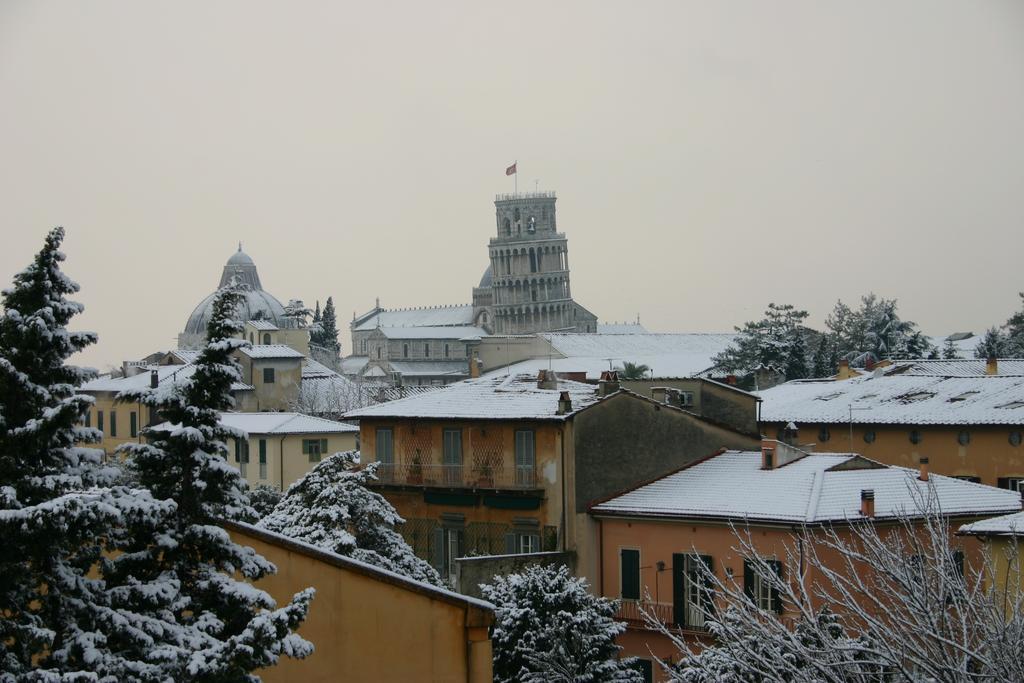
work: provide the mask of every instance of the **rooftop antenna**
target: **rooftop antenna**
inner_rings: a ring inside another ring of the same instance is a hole
[[[243,242],[239,241],[238,246],[238,252],[242,252],[242,243]]]
[[[535,193],[539,192],[539,180],[537,179],[534,180],[535,184]]]

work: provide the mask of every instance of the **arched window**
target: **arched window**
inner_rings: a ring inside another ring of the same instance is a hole
[[[271,343],[271,336],[268,332],[263,335],[263,344],[266,345],[270,345]]]
[[[504,218],[504,232],[506,236],[511,236],[511,222],[509,218]]]
[[[535,251],[531,248],[529,252],[530,272],[532,273],[537,272],[537,257]]]
[[[520,220],[520,216],[521,216],[519,208],[515,208],[514,211],[514,221],[518,223]]]
[[[382,348],[378,346],[376,350],[377,352],[377,358],[380,359],[381,359],[382,355]]]

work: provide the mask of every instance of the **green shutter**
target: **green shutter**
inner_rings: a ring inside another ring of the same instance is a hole
[[[309,440],[303,439],[302,442],[302,453],[304,454],[308,454],[309,452],[309,447],[310,443]]]
[[[320,439],[320,452],[321,456],[327,454],[328,450],[328,439]]]
[[[698,555],[700,561],[704,566],[706,572],[703,577],[704,599],[705,599],[704,606],[709,615],[714,615],[715,611],[714,596],[713,563],[712,557],[708,555]]]
[[[260,464],[267,464],[267,445],[265,439],[259,439],[259,460]]]
[[[772,610],[779,614],[783,614],[783,605],[781,595],[781,591],[774,586],[771,589],[771,603]],[[775,560],[770,560],[768,563],[780,580],[783,578],[783,566],[781,561]]]
[[[237,437],[234,441],[234,452],[235,462],[237,463],[241,462],[240,453],[240,442]]]
[[[640,551],[631,549],[621,549],[620,554],[621,588],[621,597],[624,599],[632,599],[636,600],[640,599]]]

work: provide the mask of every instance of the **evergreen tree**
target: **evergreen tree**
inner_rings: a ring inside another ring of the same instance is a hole
[[[806,351],[803,333],[798,331],[794,336],[793,341],[789,350],[789,356],[785,368],[785,375],[787,380],[800,379],[806,378],[808,374]]]
[[[1006,330],[1006,354],[1010,357],[1024,357],[1024,307],[1023,305],[1021,310],[1015,313],[1008,319],[1005,326]],[[1024,305],[1024,291],[1020,292],[1019,295]]]
[[[816,378],[822,378],[831,376],[836,373],[836,368],[831,365],[831,358],[834,351],[833,346],[830,342],[830,337],[826,334],[821,334],[818,345],[813,357],[812,366],[812,376]]]
[[[621,379],[630,380],[639,380],[645,378],[650,369],[647,365],[643,364],[634,363],[627,361],[623,363],[623,367],[619,372]]]
[[[281,654],[304,658],[313,647],[294,632],[307,613],[313,589],[302,591],[287,605],[278,609],[270,595],[235,577],[236,573],[252,582],[276,571],[272,564],[249,548],[235,544],[217,520],[254,517],[240,472],[227,463],[225,438],[239,436],[219,423],[219,413],[232,407],[231,384],[241,376],[232,351],[249,343],[236,337],[242,326],[231,318],[241,294],[237,288],[229,286],[217,292],[207,330],[207,344],[195,362],[196,370],[190,378],[171,387],[123,392],[118,399],[147,404],[174,426],[166,430],[148,428],[142,433],[150,443],[134,443],[121,447],[142,486],[161,499],[175,501],[176,509],[173,519],[155,535],[137,534],[107,574],[118,581],[134,577],[144,580],[162,579],[163,594],[139,597],[153,602],[154,613],[170,625],[149,647],[162,666],[165,681],[255,681],[252,671],[275,664]]]
[[[0,562],[0,668],[7,676],[47,680],[86,680],[94,676],[141,679],[149,667],[119,648],[121,641],[147,637],[146,619],[133,611],[125,596],[136,590],[149,591],[155,587],[134,580],[130,586],[110,584],[90,575],[120,536],[123,522],[149,526],[173,512],[173,504],[157,503],[146,493],[115,486],[119,470],[101,465],[102,451],[76,445],[97,442],[99,431],[78,426],[94,399],[74,392],[76,387],[95,373],[64,364],[68,357],[97,340],[93,333],[67,331],[67,324],[83,307],[65,298],[79,287],[61,272],[63,228],[54,228],[31,265],[15,277],[13,288],[3,291],[4,314],[0,320],[0,537],[3,541]]]
[[[266,484],[261,484],[249,492],[250,503],[256,514],[254,518],[257,521],[269,515],[281,500],[284,494],[277,488]]]
[[[960,359],[961,357],[959,350],[951,339],[947,338],[944,343],[942,349],[942,359]]]
[[[315,310],[312,321],[314,323],[320,323],[322,319],[321,314],[321,310],[319,300],[316,300]]]
[[[351,557],[417,580],[440,586],[442,582],[436,570],[417,556],[394,527],[406,523],[384,497],[368,488],[367,484],[376,479],[377,462],[361,467],[355,463],[355,452],[339,452],[325,459],[291,486],[281,501],[270,514],[260,521],[258,526],[297,539],[338,554]]]
[[[804,355],[803,365],[806,366],[805,335],[806,331],[802,324],[809,314],[805,311],[796,310],[792,305],[778,305],[770,303],[763,319],[748,322],[741,328],[736,328],[738,333],[735,342],[727,349],[713,358],[715,365],[738,375],[748,375],[759,366],[772,367],[781,372],[786,370],[794,353],[794,346],[803,346],[804,350],[797,352]],[[806,367],[801,374],[806,377]]]
[[[322,341],[322,316],[319,301],[317,299],[310,329],[310,343],[319,346],[323,346]]]
[[[987,331],[975,350],[975,357],[983,359],[992,358],[1000,358],[1007,357],[1009,343],[1005,335],[997,328],[993,326]]]
[[[484,597],[496,606],[496,620],[491,632],[494,657],[494,680],[499,683],[562,681],[589,683],[617,681],[640,683],[640,673],[632,668],[633,660],[619,660],[618,655],[621,648],[615,644],[615,637],[625,631],[625,624],[612,620],[617,608],[616,602],[591,594],[584,579],[574,578],[566,567],[530,566],[520,573],[496,578],[491,584],[481,586]]]
[[[336,353],[340,353],[340,345],[338,342],[338,332],[335,308],[332,297],[328,297],[327,301],[323,310],[321,321],[322,331],[320,337],[322,346],[329,349],[334,349]]]
[[[863,367],[869,360],[876,361],[884,359],[922,358],[928,355],[931,349],[929,341],[917,328],[916,323],[900,319],[897,313],[897,300],[877,297],[873,292],[861,297],[861,307],[855,311],[839,300],[825,322],[838,348],[840,357],[847,359],[854,366]]]

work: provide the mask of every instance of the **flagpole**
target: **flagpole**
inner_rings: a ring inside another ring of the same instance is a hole
[[[518,176],[517,159],[514,163],[515,169],[515,171],[513,175],[515,176],[514,181],[514,195],[518,194],[517,186]]]

